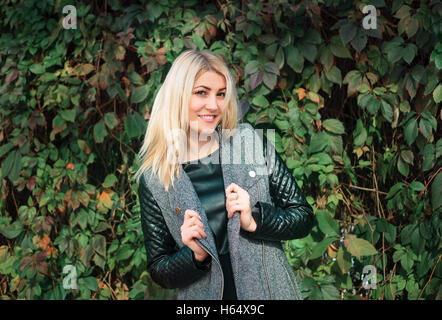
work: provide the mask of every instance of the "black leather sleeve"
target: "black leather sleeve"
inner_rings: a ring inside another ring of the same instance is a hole
[[[312,208],[305,199],[292,174],[275,150],[273,158],[266,160],[272,162],[269,167],[273,169],[269,177],[270,194],[273,203],[258,202],[252,210],[252,214],[257,224],[257,229],[253,232],[248,232],[241,229],[241,233],[247,237],[259,240],[275,240],[275,241],[296,239],[306,237],[310,232],[314,223],[314,216]],[[269,142],[264,138],[264,154],[266,155]]]
[[[210,255],[204,262],[198,262],[195,258],[193,252],[189,247],[185,246],[179,249],[168,228],[165,221],[160,208],[156,202],[146,184],[143,175],[140,179],[138,192],[140,204],[141,222],[147,258],[147,269],[150,274],[153,281],[162,287],[171,289],[185,287],[199,279],[209,271],[211,262]]]

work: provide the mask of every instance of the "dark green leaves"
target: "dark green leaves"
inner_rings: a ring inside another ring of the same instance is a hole
[[[358,28],[356,36],[351,40],[351,44],[354,49],[359,52],[360,52],[365,48],[368,39],[367,36],[362,28]]]
[[[107,175],[104,182],[103,183],[103,187],[108,188],[109,188],[115,185],[115,184],[118,180],[116,176],[114,174],[111,174]]]
[[[138,87],[133,90],[131,95],[131,99],[130,100],[131,104],[139,103],[145,100],[148,94],[148,87],[147,85],[143,85],[143,86]]]
[[[105,126],[104,121],[100,120],[94,127],[94,132],[93,130],[94,138],[96,143],[102,143],[107,135],[108,134]]]
[[[116,257],[115,257],[117,261],[120,261],[125,260],[132,256],[134,252],[134,248],[132,246],[125,244],[120,247],[117,252]]]
[[[324,132],[314,133],[311,139],[309,147],[310,153],[314,153],[319,152],[323,150],[328,146],[329,142],[328,135]]]
[[[286,51],[287,63],[294,71],[298,73],[302,72],[304,65],[304,58],[300,51],[296,46],[292,45],[288,47],[287,46]]]
[[[335,36],[331,38],[330,45],[330,49],[334,56],[341,58],[349,58],[351,59],[352,57],[349,51],[346,47],[341,40],[342,39],[338,36]]]
[[[146,126],[146,122],[138,112],[132,112],[127,115],[124,121],[125,133],[128,135],[129,139],[136,138],[140,137],[141,135],[145,134]]]
[[[411,43],[404,47],[402,49],[402,56],[405,62],[410,65],[417,53],[417,46],[412,43]]]
[[[348,23],[342,25],[339,30],[339,33],[343,43],[346,44],[350,42],[353,48],[359,52],[363,50],[365,47],[367,43],[367,37],[364,30],[363,29],[358,27],[352,22],[348,22]]]
[[[345,134],[345,130],[344,126],[341,121],[340,121],[336,119],[328,119],[324,121],[322,125],[328,131],[335,134]]]
[[[7,224],[0,224],[0,233],[4,236],[9,239],[13,239],[19,236],[23,230],[23,225],[18,219],[11,224],[5,223]]]
[[[94,277],[89,277],[85,278],[80,278],[78,282],[78,286],[82,286],[87,288],[92,291],[96,291],[98,290],[98,286],[97,281]]]
[[[418,135],[418,131],[417,120],[416,118],[412,118],[405,124],[404,129],[404,135],[408,145],[410,145],[414,142]]]
[[[350,42],[350,41],[354,39],[358,31],[358,29],[354,23],[350,22],[349,23],[342,25],[339,30],[339,33],[341,37],[343,43],[346,44]]]
[[[383,100],[381,100],[381,108],[382,114],[387,121],[391,123],[393,119],[393,110],[391,106],[387,101]]]
[[[312,251],[311,256],[310,254],[310,259],[316,259],[322,256],[322,255],[329,245],[333,243],[334,241],[338,240],[338,237],[334,236],[335,237],[329,237],[325,238],[316,245]]]
[[[257,60],[252,60],[246,64],[244,71],[245,75],[251,75],[249,79],[249,84],[250,90],[254,90],[256,88],[263,82],[268,88],[272,90],[276,85],[277,81],[277,77],[279,74],[279,69],[278,65],[272,62],[268,62],[262,63]]]
[[[382,46],[382,50],[386,55],[389,62],[394,63],[402,59],[403,59],[409,66],[414,59],[416,55],[418,50],[417,46],[413,43],[409,43],[404,46],[404,42],[403,38],[399,37],[395,37],[389,42],[385,42]]]
[[[442,83],[440,84],[439,84],[433,92],[433,98],[436,103],[440,103],[442,100]]]
[[[74,123],[75,121],[76,114],[76,110],[74,109],[70,110],[59,110],[59,113],[62,118],[66,121],[68,121]]]
[[[111,112],[104,114],[104,121],[106,125],[109,129],[113,129],[114,128],[118,125],[119,121],[116,116],[115,113]]]
[[[433,212],[439,209],[442,205],[442,173],[440,170],[439,172],[434,179],[431,185],[431,196]]]
[[[2,170],[2,176],[1,178],[8,176],[11,182],[13,182],[18,179],[20,172],[22,168],[21,159],[22,161],[22,156],[19,150],[15,150],[11,152],[10,151],[6,158],[2,163],[1,172]]]
[[[328,80],[329,80],[334,83],[341,85],[342,83],[342,77],[340,69],[335,66],[332,66],[329,71],[325,73]]]
[[[259,68],[259,64],[258,61],[254,60],[252,60],[246,64],[245,69],[244,68],[245,75],[253,74],[257,72]]]
[[[92,241],[92,246],[95,252],[96,253],[100,255],[101,257],[106,258],[106,240],[104,236],[99,234],[97,235],[95,235]]]
[[[357,121],[355,130],[353,131],[354,143],[355,147],[360,147],[364,145],[367,139],[367,131],[362,122],[361,119],[358,119]]]
[[[371,94],[370,98],[367,103],[367,110],[370,114],[375,115],[377,112],[381,103],[380,104],[380,100],[375,96],[372,96]]]
[[[266,97],[261,95],[259,96],[255,96],[257,97],[253,98],[252,103],[253,104],[260,107],[265,107],[269,106],[269,102],[266,98]]]
[[[30,71],[33,73],[37,75],[43,74],[46,71],[44,66],[40,64],[34,63],[32,66],[31,64]]]
[[[385,238],[389,243],[395,243],[396,239],[396,227],[386,221],[386,219],[382,218],[376,221],[376,231],[380,232],[384,232]]]
[[[316,216],[319,226],[320,229],[324,234],[332,236],[339,236],[340,232],[339,231],[339,226],[336,220],[335,221],[328,211],[319,210],[316,212]]]

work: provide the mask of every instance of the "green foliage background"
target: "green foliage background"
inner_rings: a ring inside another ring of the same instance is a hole
[[[441,227],[442,178],[441,165],[442,142],[440,129],[442,90],[441,2],[437,1],[387,0],[247,1],[124,1],[0,0],[0,162],[1,166],[0,205],[0,295],[2,299],[171,299],[177,292],[159,288],[149,279],[140,222],[138,188],[132,177],[139,166],[136,155],[140,147],[155,95],[174,59],[187,48],[208,49],[224,57],[236,79],[240,98],[251,103],[246,118],[256,128],[277,128],[276,147],[314,209],[318,223],[307,238],[284,242],[287,255],[299,279],[305,299],[438,299],[442,298]],[[77,30],[63,30],[63,5],[74,4],[77,10]],[[362,29],[363,7],[368,4],[377,7],[377,30]],[[377,271],[376,289],[365,289],[362,282],[364,265],[374,265]],[[78,289],[63,289],[64,269],[68,264],[76,267]]]

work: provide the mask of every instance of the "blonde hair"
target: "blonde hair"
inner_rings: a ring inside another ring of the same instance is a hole
[[[154,101],[143,144],[138,154],[141,164],[134,177],[139,182],[140,176],[150,168],[152,173],[158,177],[167,192],[170,185],[174,186],[174,181],[180,174],[180,163],[176,161],[170,161],[170,142],[171,136],[175,131],[189,133],[188,107],[195,81],[205,72],[212,71],[224,76],[226,83],[226,94],[224,100],[224,107],[222,111],[221,129],[230,129],[222,132],[232,132],[238,125],[238,106],[235,82],[225,62],[213,53],[205,51],[187,50],[179,55],[173,63]],[[173,145],[182,146],[182,141],[172,141]],[[176,136],[171,138],[176,140]],[[177,139],[182,140],[182,136]]]

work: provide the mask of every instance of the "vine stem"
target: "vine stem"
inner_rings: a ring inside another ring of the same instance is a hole
[[[429,279],[422,290],[418,298],[419,299],[422,295],[425,289],[431,281],[432,277],[439,262],[442,256],[442,254],[440,255],[439,255],[438,259],[433,269]]]
[[[385,195],[388,195],[388,193],[374,189],[367,188],[355,186],[354,185],[344,184],[352,188],[358,189],[361,190],[374,192]]]
[[[427,184],[426,183],[425,188],[426,190],[428,186],[433,179],[442,168],[441,166],[437,171],[431,178]]]

